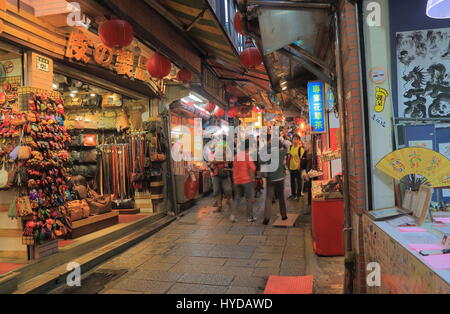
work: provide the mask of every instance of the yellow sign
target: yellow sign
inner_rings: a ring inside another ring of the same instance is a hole
[[[375,105],[374,110],[377,112],[381,112],[384,110],[387,97],[389,94],[386,90],[380,87],[376,87],[375,101]]]

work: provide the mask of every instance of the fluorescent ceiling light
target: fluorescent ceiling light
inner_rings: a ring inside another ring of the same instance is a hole
[[[427,4],[426,13],[428,17],[436,19],[445,19],[450,18],[450,0],[428,0]]]
[[[203,103],[204,101],[192,94],[191,94],[187,97],[196,102]]]

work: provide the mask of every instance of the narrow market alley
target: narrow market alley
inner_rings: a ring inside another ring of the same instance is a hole
[[[260,219],[252,223],[247,222],[242,208],[237,223],[231,223],[226,213],[213,213],[212,197],[202,198],[195,207],[188,211],[183,217],[144,241],[106,262],[83,276],[83,281],[94,273],[105,273],[122,270],[123,275],[105,285],[101,291],[95,291],[96,285],[84,284],[79,288],[71,288],[63,287],[63,290],[55,290],[54,293],[97,293],[128,294],[132,293],[207,294],[262,294],[269,275],[295,276],[314,275],[314,293],[340,294],[343,290],[343,257],[317,257],[311,248],[310,215],[306,198],[302,198],[299,202],[288,200],[288,213],[300,213],[299,220],[295,228],[278,228],[263,225]],[[275,204],[273,220],[276,218],[279,205]],[[255,199],[256,208],[263,197]],[[261,217],[262,213],[258,212],[257,217]]]

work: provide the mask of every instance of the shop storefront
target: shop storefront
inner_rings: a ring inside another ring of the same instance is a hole
[[[107,48],[97,35],[82,27],[74,28],[64,37],[61,31],[44,23],[49,29],[49,41],[57,34],[59,39],[40,48],[38,52],[30,50],[21,38],[10,36],[12,25],[2,34],[1,51],[2,89],[1,142],[0,239],[0,258],[24,262],[54,254],[62,244],[72,243],[76,239],[115,225],[146,218],[164,212],[166,178],[164,165],[167,159],[167,141],[164,136],[155,99],[164,95],[165,89],[162,79],[152,79],[146,68],[147,59],[155,53],[135,39],[129,48],[119,50]],[[25,11],[22,14],[31,26],[37,19]],[[8,4],[6,18],[13,14],[14,6]],[[174,66],[169,78],[174,78],[177,70]],[[39,42],[33,37],[29,37],[30,42]],[[128,217],[137,214],[136,218]]]
[[[363,1],[360,7],[362,34],[362,49],[366,98],[365,114],[368,127],[366,135],[370,144],[368,159],[369,212],[363,219],[365,254],[366,263],[377,263],[381,272],[381,285],[369,285],[367,293],[450,293],[450,255],[441,251],[449,246],[443,239],[449,232],[450,206],[450,156],[449,152],[450,132],[450,119],[447,69],[450,65],[447,57],[450,32],[450,19],[433,18],[432,11],[427,10],[427,1],[384,0],[376,2],[373,12],[363,9],[370,6],[370,1]],[[412,213],[413,217],[407,216],[396,218],[398,209]]]
[[[216,106],[211,103],[205,98],[194,92],[190,92],[187,96],[170,104],[170,122],[171,142],[172,152],[180,157],[175,159],[171,160],[171,164],[174,178],[176,194],[176,201],[179,211],[183,211],[193,205],[196,200],[208,194],[212,188],[210,176],[210,171],[204,159],[203,153],[204,141],[204,125],[214,116],[214,112],[217,111]]]

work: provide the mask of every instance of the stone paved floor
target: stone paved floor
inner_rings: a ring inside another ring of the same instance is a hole
[[[305,239],[311,239],[306,233],[310,232],[308,208],[304,199],[299,202],[289,201],[289,212],[301,214],[300,222],[296,228],[278,228],[262,225],[261,220],[263,199],[257,199],[255,205],[259,220],[250,224],[245,220],[243,207],[240,212],[237,223],[231,223],[226,212],[217,214],[212,212],[212,198],[204,198],[182,218],[118,256],[101,265],[99,269],[128,269],[127,274],[109,283],[101,293],[152,293],[187,294],[191,293],[202,294],[257,294],[262,293],[269,275],[300,275],[311,274],[315,276],[315,293],[342,293],[343,273],[343,258],[320,258],[305,249]],[[276,217],[279,205],[275,203],[272,223]]]

